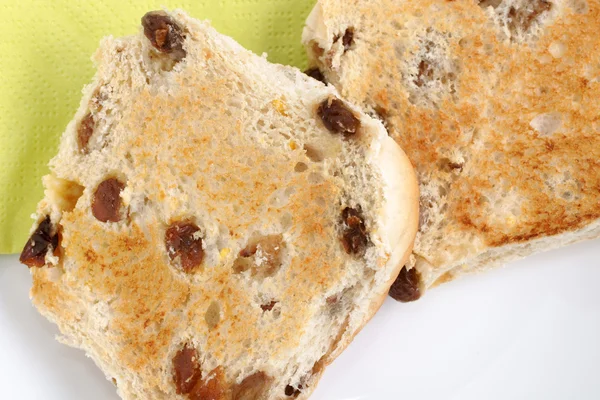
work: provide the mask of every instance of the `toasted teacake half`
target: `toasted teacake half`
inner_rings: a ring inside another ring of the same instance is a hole
[[[409,256],[418,225],[418,194],[416,177],[408,159],[379,122],[340,98],[336,90],[290,67],[272,64],[182,12],[160,12],[145,14],[139,34],[122,39],[105,38],[94,58],[99,71],[85,91],[81,105],[62,137],[58,154],[50,163],[50,174],[44,178],[45,197],[38,205],[37,222],[20,258],[33,274],[32,301],[41,313],[59,326],[64,343],[83,349],[117,386],[118,394],[125,399],[277,399],[309,397],[326,365],[334,359],[378,309],[395,277]]]
[[[402,146],[416,168],[420,184],[420,225],[413,256],[392,287],[391,295],[401,301],[417,300],[425,288],[448,281],[467,272],[481,271],[536,252],[599,236],[600,230],[600,66],[600,3],[596,0],[319,0],[307,21],[303,36],[315,77],[320,74],[350,101],[359,104],[384,121],[392,137]]]

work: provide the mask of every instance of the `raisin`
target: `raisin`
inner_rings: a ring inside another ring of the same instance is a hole
[[[198,226],[190,222],[179,222],[171,225],[167,230],[165,234],[165,243],[168,255],[171,261],[175,261],[179,258],[180,265],[184,272],[190,272],[201,265],[204,257],[204,252],[202,246],[202,240],[199,236],[200,231]]]
[[[451,161],[450,159],[446,158],[441,158],[439,162],[440,169],[445,172],[450,172],[457,171],[462,172],[464,167],[464,164],[459,162]]]
[[[41,267],[45,265],[45,256],[50,249],[56,249],[58,245],[58,232],[52,233],[52,224],[49,216],[45,216],[47,217],[41,222],[28,240],[21,253],[19,261],[29,267]]]
[[[334,36],[333,41],[336,42],[341,38],[342,40],[342,44],[344,48],[344,53],[350,49],[354,43],[354,28],[350,27],[345,30],[345,31],[343,35],[339,35],[339,34]]]
[[[299,389],[297,389],[290,385],[286,385],[284,392],[286,396],[290,397],[294,397],[294,398],[299,396],[301,392]]]
[[[348,137],[356,134],[360,125],[359,119],[355,116],[351,110],[347,108],[341,100],[335,98],[331,98],[322,102],[318,108],[317,112],[323,123],[328,130],[334,133],[338,133]]]
[[[284,392],[286,396],[291,396],[293,395],[295,390],[293,386],[287,385],[285,388]]]
[[[263,372],[259,371],[245,378],[238,384],[233,387],[232,396],[232,400],[260,400],[267,390],[272,378]]]
[[[347,51],[351,48],[354,43],[354,29],[352,28],[347,28],[342,38],[342,43],[344,47],[344,51],[346,52]]]
[[[141,22],[143,26],[145,35],[151,43],[159,52],[167,54],[176,61],[179,61],[185,57],[186,53],[183,47],[184,36],[182,30],[176,22],[164,11],[152,11],[143,16]]]
[[[102,222],[116,222],[120,221],[122,217],[121,206],[121,199],[120,194],[125,185],[116,178],[108,178],[99,184],[94,194],[91,209],[95,218]]]
[[[201,371],[199,359],[199,355],[196,349],[187,344],[185,344],[183,348],[173,357],[173,377],[176,388],[177,394],[185,394],[190,393],[201,377]]]
[[[94,133],[95,123],[94,119],[91,113],[88,112],[82,119],[79,124],[77,132],[80,151],[85,154],[89,153],[88,145],[91,137]]]
[[[189,394],[189,400],[225,400],[227,399],[225,383],[225,377],[221,367],[218,367],[210,373],[208,380],[200,379]]]
[[[420,275],[416,268],[408,269],[405,265],[390,288],[389,295],[396,300],[402,302],[409,302],[417,300],[421,297],[420,280]]]
[[[342,221],[344,225],[342,236],[342,244],[346,253],[362,256],[363,255],[369,242],[369,240],[363,218],[359,210],[347,207],[342,211]]]
[[[277,301],[271,301],[271,302],[264,304],[263,304],[260,306],[263,311],[271,311],[273,308],[277,303]]]
[[[418,73],[414,83],[421,88],[426,82],[432,81],[433,77],[433,68],[427,61],[423,60],[419,63],[418,69]]]
[[[304,71],[305,74],[321,82],[326,83],[325,78],[321,71],[316,67],[314,67],[308,69]]]

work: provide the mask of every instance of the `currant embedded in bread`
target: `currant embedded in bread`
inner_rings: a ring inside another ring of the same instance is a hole
[[[144,29],[144,33],[154,47],[160,52],[168,55],[176,62],[181,60],[187,55],[183,48],[183,44],[185,36],[180,26],[164,11],[153,11],[144,15],[142,19],[142,25]]]
[[[186,343],[176,354],[173,359],[173,378],[176,388],[177,394],[185,394],[190,393],[201,377],[201,369],[198,351],[190,344]]]
[[[40,223],[27,242],[24,247],[19,258],[20,262],[30,267],[43,267],[46,263],[45,259],[48,252],[57,249],[58,243],[58,234],[56,229],[52,225],[50,217],[46,216]]]
[[[191,344],[187,343],[177,352],[173,359],[173,382],[176,388],[176,392],[182,395],[186,395],[188,400],[231,400],[229,393],[229,386],[226,381],[225,375],[222,367],[217,367],[203,376],[201,369],[201,365],[199,352]]]
[[[273,310],[273,308],[277,303],[277,301],[271,301],[268,303],[263,304],[260,306],[263,311],[269,311]]]
[[[94,193],[91,207],[92,213],[96,219],[102,222],[119,222],[123,217],[124,213],[122,209],[122,201],[120,195],[125,186],[121,181],[116,178],[112,177],[101,182],[97,187]]]
[[[314,67],[312,68],[310,68],[304,71],[305,74],[321,82],[326,83],[325,80],[325,79],[322,73],[318,68]]]
[[[350,27],[346,29],[344,33],[341,37],[342,39],[342,45],[344,49],[344,52],[348,51],[352,46],[354,43],[354,28]],[[340,37],[340,36],[336,36],[333,41],[334,43],[338,41]]]
[[[345,137],[351,136],[357,133],[360,123],[359,119],[354,114],[342,101],[336,98],[330,98],[323,101],[319,106],[317,112],[326,128],[332,132],[341,134]]]
[[[284,394],[289,397],[295,398],[299,396],[301,392],[302,391],[298,388],[294,388],[293,386],[289,385],[287,385],[284,390]]]
[[[183,270],[184,272],[189,273],[200,267],[204,258],[203,241],[202,241],[200,228],[195,224],[191,222],[177,222],[170,225],[165,234],[165,244],[170,260]]]
[[[88,112],[82,119],[79,124],[77,132],[78,142],[81,153],[87,154],[89,151],[88,147],[90,139],[94,132],[95,124],[94,118],[92,114]]]
[[[342,244],[346,253],[361,256],[363,255],[369,243],[368,235],[360,209],[356,209],[347,207],[342,212],[343,229],[342,236]]]
[[[385,124],[391,137],[405,148],[419,174],[422,211],[413,260],[403,273],[406,282],[413,268],[420,272],[421,284],[396,297],[411,299],[419,297],[417,291],[469,272],[481,271],[533,252],[597,236],[598,206],[591,185],[579,185],[582,181],[595,182],[597,177],[588,169],[600,146],[586,133],[594,123],[593,106],[588,100],[598,97],[596,88],[587,83],[595,73],[589,73],[582,82],[581,68],[594,64],[600,44],[594,31],[600,3],[583,0],[488,0],[439,2],[435,0],[350,0],[341,9],[337,0],[318,0],[306,23],[303,39],[312,66],[318,68],[349,102],[357,102],[374,114],[385,109]],[[354,43],[350,52],[342,46],[341,35],[348,26],[355,26]],[[579,136],[586,146],[573,146]],[[403,288],[401,275],[394,288]]]
[[[415,84],[421,88],[427,82],[432,80],[434,75],[433,74],[433,69],[430,63],[425,60],[421,60],[418,67],[418,72],[417,76],[415,80]]]
[[[389,295],[396,300],[402,302],[409,302],[417,300],[421,297],[421,283],[420,274],[416,268],[407,269],[405,265],[401,270],[398,276],[390,288]]]

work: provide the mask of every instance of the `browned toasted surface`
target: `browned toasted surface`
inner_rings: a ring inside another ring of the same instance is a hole
[[[418,170],[421,183],[422,224],[414,252],[432,264],[438,276],[451,266],[467,262],[487,249],[577,230],[600,217],[600,117],[597,100],[600,95],[600,5],[598,1],[514,1],[513,11],[507,1],[481,2],[473,0],[444,1],[380,0],[359,0],[349,1],[325,0],[320,2],[326,35],[305,35],[308,49],[328,78],[344,95],[377,111],[385,120],[392,136],[403,147]],[[330,42],[348,27],[353,27],[354,44],[342,54]],[[505,16],[506,25],[499,18],[500,14]]]

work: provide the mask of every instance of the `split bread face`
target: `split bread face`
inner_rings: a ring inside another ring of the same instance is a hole
[[[138,36],[104,39],[94,58],[99,71],[85,91],[79,110],[63,135],[58,155],[50,162],[51,174],[44,178],[45,196],[38,206],[38,220],[20,258],[33,274],[32,301],[41,313],[59,326],[64,343],[83,349],[116,384],[119,395],[126,399],[263,399],[308,398],[324,369],[374,314],[411,251],[418,224],[418,189],[411,163],[380,123],[341,98],[336,90],[292,68],[268,63],[210,27],[178,11],[147,13]]]
[[[481,271],[519,257],[600,235],[600,168],[600,142],[597,99],[600,95],[600,38],[597,28],[600,17],[599,0],[464,0],[457,1],[415,0],[319,0],[306,22],[303,38],[315,75],[320,74],[346,97],[382,120],[391,135],[407,153],[417,171],[420,184],[420,226],[412,258],[392,288],[391,295],[401,301],[417,300],[425,288],[454,279],[462,274]]]

